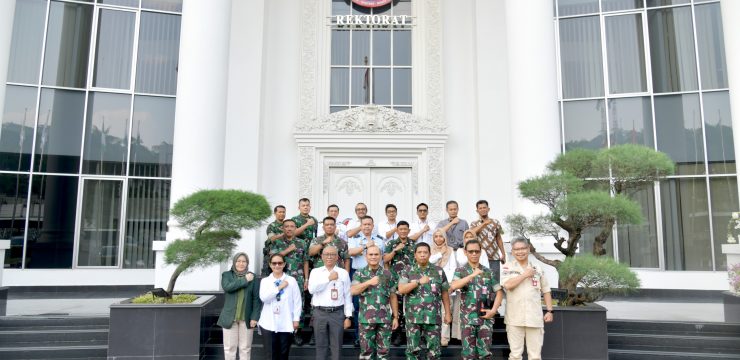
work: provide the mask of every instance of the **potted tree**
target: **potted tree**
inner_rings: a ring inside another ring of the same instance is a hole
[[[201,190],[177,201],[171,209],[171,215],[187,234],[187,238],[174,240],[165,249],[165,263],[176,266],[166,290],[160,289],[160,299],[150,294],[111,305],[108,359],[130,359],[155,358],[199,359],[201,345],[205,340],[201,329],[210,325],[204,323],[207,308],[213,301],[214,295],[196,296],[182,296],[186,303],[172,303],[176,281],[181,274],[200,268],[227,261],[234,250],[241,231],[256,228],[271,215],[270,207],[263,195],[238,190]]]
[[[565,260],[549,259],[540,254],[530,241],[530,251],[539,261],[557,268],[559,275],[559,287],[566,290],[556,309],[555,322],[546,325],[543,357],[550,359],[608,359],[606,320],[606,309],[593,303],[608,294],[625,293],[639,289],[639,280],[628,266],[600,256],[607,254],[606,246],[615,224],[639,224],[643,221],[641,206],[630,197],[636,190],[674,172],[674,164],[666,154],[639,145],[620,145],[598,151],[579,149],[559,155],[548,167],[546,173],[522,181],[518,186],[521,196],[548,209],[547,213],[529,217],[519,214],[510,215],[506,219],[512,233],[529,239],[533,237],[553,237],[554,247],[565,256]],[[592,256],[576,256],[582,241],[592,241]],[[594,239],[584,239],[585,234],[595,231]]]

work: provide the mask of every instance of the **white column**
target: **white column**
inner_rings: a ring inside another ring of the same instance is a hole
[[[197,0],[185,0],[183,4],[178,72],[177,104],[175,120],[172,187],[171,196],[172,203],[197,190],[222,188],[224,169],[224,143],[227,105],[228,72],[232,0],[201,1]],[[180,276],[175,290],[219,290],[219,265]],[[162,264],[162,252],[158,252],[154,283],[159,287],[166,286],[173,269]],[[174,223],[170,221],[170,230],[167,235],[167,242],[186,236]]]
[[[516,187],[519,181],[542,173],[547,163],[557,155],[560,145],[557,105],[557,85],[554,28],[553,24],[552,1],[534,1],[506,0],[507,52],[509,71],[509,107],[511,130],[511,155],[513,208],[514,212],[529,213],[542,211],[529,202],[520,199]]]
[[[6,86],[8,68],[10,53],[12,36],[13,22],[15,10],[15,0],[7,0],[3,1],[0,1],[0,118],[4,110],[4,106]]]
[[[740,159],[740,21],[738,21],[738,14],[740,14],[740,1],[730,0],[721,0],[721,8],[727,69],[728,76],[730,104],[732,115],[732,121],[735,152],[735,160]],[[740,179],[740,166],[735,169]]]

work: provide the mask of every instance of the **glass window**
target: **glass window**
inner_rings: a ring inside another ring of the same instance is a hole
[[[373,31],[372,38],[373,36],[373,59],[372,64],[375,66],[387,66],[391,65],[391,31]]]
[[[725,90],[721,92],[712,92],[703,94],[704,117],[706,136],[707,154],[709,165],[709,172],[713,174],[735,174],[735,160],[734,145],[729,95]]]
[[[617,234],[619,250],[619,258],[620,262],[627,263],[632,267],[645,268],[659,268],[655,200],[653,183],[646,185],[628,196],[638,202],[641,206],[643,217],[645,221],[640,225],[617,225]]]
[[[130,175],[134,176],[157,177],[171,177],[175,112],[175,99],[149,96],[135,96],[131,140]]]
[[[121,212],[122,194],[123,181],[117,181],[90,179],[85,179],[82,196],[80,227],[80,236],[78,248],[77,266],[116,266],[118,262],[118,251],[120,240]]]
[[[563,94],[563,98],[580,98],[600,96],[604,94],[600,27],[598,16],[576,18],[559,20],[561,70]]]
[[[71,268],[72,264],[78,184],[78,177],[70,176],[33,175],[31,189],[30,210],[25,264],[25,268]]]
[[[564,16],[595,13],[599,12],[599,0],[557,0],[558,8],[558,16]]]
[[[356,30],[352,32],[352,65],[361,66],[366,66],[370,64],[370,31],[364,30]]]
[[[92,28],[93,6],[84,4],[72,3],[63,3],[52,1],[50,5],[48,26],[47,31],[42,82],[47,85],[82,88],[86,86],[88,59]]]
[[[644,5],[642,0],[601,0],[602,4],[602,11],[614,11],[636,9],[643,8]]]
[[[412,73],[410,68],[395,68],[393,74],[393,98],[394,104],[403,105],[412,105]]]
[[[349,68],[331,68],[331,80],[330,103],[333,104],[349,104]]]
[[[155,255],[152,249],[152,241],[165,239],[169,214],[170,196],[170,180],[163,180],[131,179],[128,185],[127,205],[123,268],[154,268],[155,260]]]
[[[696,33],[697,39],[699,60],[703,89],[708,89],[727,88],[728,86],[723,30],[721,11],[719,2],[695,7],[696,25]]]
[[[356,105],[370,104],[370,91],[371,87],[370,68],[364,67],[366,68],[352,68],[351,75],[351,104]]]
[[[41,59],[41,53],[47,2],[42,0],[31,0],[27,1],[16,1],[15,10],[7,81],[12,82],[34,84],[38,84],[39,76],[39,67]]]
[[[96,0],[100,3],[111,5],[125,6],[128,7],[138,7],[139,5],[139,0]]]
[[[622,93],[643,92],[647,90],[647,83],[643,39],[642,14],[630,14],[619,16],[610,16],[605,18],[608,72],[609,76],[609,93]]]
[[[127,95],[106,93],[91,93],[88,102],[88,110],[85,128],[83,163],[83,173],[87,174],[110,175],[125,175],[128,144],[128,133],[131,96]]]
[[[654,138],[652,116],[652,110],[650,97],[637,97],[635,98],[616,98],[608,100],[611,144],[612,146],[623,144],[638,144],[654,148]]]
[[[2,213],[2,217],[0,217],[0,238],[10,240],[10,249],[5,251],[5,261],[4,263],[6,268],[21,268],[22,264],[26,217],[27,201],[29,181],[29,175],[25,174],[0,174],[0,213]]]
[[[175,95],[177,86],[177,77],[179,53],[181,16],[146,12],[141,12],[136,75],[136,91],[143,93]]]
[[[655,92],[673,92],[697,90],[698,86],[691,9],[690,7],[679,7],[677,8],[665,8],[648,11],[648,18],[650,49],[651,53],[653,87]]]
[[[332,38],[331,61],[331,65],[349,65],[349,61],[350,35],[350,31],[346,30],[332,30]]]
[[[37,88],[7,85],[6,89],[4,109],[2,119],[2,125],[0,129],[0,170],[23,171],[28,171],[30,167],[31,146],[32,146],[34,131],[34,120],[36,116],[36,110]]]
[[[393,49],[394,65],[399,66],[411,66],[412,51],[411,44],[411,31],[393,31]]]
[[[736,212],[740,207],[738,200],[738,186],[736,177],[714,177],[709,179],[711,199],[712,203],[712,223],[714,238],[715,271],[721,271],[727,268],[727,260],[726,255],[722,253],[721,245],[727,243],[728,233],[728,224],[732,216],[732,212]]]
[[[142,0],[141,5],[142,8],[149,9],[166,11],[177,12],[182,12],[182,0]]]
[[[43,88],[41,94],[41,98],[39,110],[38,130],[35,147],[35,171],[55,173],[79,173],[82,132],[85,110],[85,92],[79,91]]]
[[[647,6],[650,7],[666,6],[675,5],[686,4],[690,3],[691,0],[647,0]]]
[[[387,68],[377,68],[373,70],[373,95],[374,103],[380,105],[391,105],[391,69]]]
[[[698,94],[685,94],[681,95],[655,96],[655,117],[657,144],[657,149],[666,153],[676,162],[676,173],[680,175],[705,174],[703,137]]]
[[[607,147],[606,130],[605,108],[603,100],[585,100],[583,101],[569,101],[563,103],[565,146],[566,151],[577,148],[596,149]]]
[[[101,9],[99,14],[95,55],[93,79],[93,86],[105,88],[130,89],[133,49],[133,41],[135,22],[135,13],[131,12]]]
[[[707,201],[707,195],[706,178],[671,179],[661,182],[661,198],[663,217],[666,270],[713,270],[709,230],[709,211]]]

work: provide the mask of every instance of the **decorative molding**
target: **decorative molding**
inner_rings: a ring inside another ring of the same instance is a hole
[[[363,189],[358,180],[354,177],[348,177],[339,181],[336,190],[340,191],[344,190],[347,196],[352,196],[356,192],[362,193]]]
[[[445,126],[442,110],[442,31],[443,27],[441,13],[441,0],[426,0],[423,14],[423,18],[418,21],[425,22],[424,47],[420,48],[425,50],[424,66],[425,72],[425,82],[422,88],[426,95],[427,115],[431,123],[440,126]]]
[[[440,147],[428,148],[428,161],[427,176],[429,196],[430,216],[436,221],[444,217],[444,201],[443,197],[444,193],[444,153],[443,148]]]
[[[431,121],[421,119],[411,114],[372,104],[337,112],[328,115],[298,122],[295,131],[299,133],[309,133],[313,132],[328,133],[409,133],[440,134],[446,131],[445,125]]]
[[[403,186],[399,184],[400,182],[401,181],[396,178],[391,177],[380,187],[380,191],[382,191],[392,197],[398,192],[402,192],[403,190]]]
[[[298,174],[299,190],[299,198],[312,198],[313,190],[313,176],[315,152],[315,147],[299,146],[298,150],[299,170]]]
[[[328,194],[329,186],[329,176],[331,167],[346,167],[351,165],[352,163],[348,161],[325,161],[323,167],[323,192]]]
[[[320,65],[318,59],[317,52],[321,51],[320,44],[318,40],[318,31],[323,17],[319,10],[324,8],[321,4],[322,0],[302,0],[303,7],[301,10],[301,67],[300,92],[300,119],[308,119],[316,116],[317,110],[316,106],[317,100],[317,89],[319,85],[317,70]]]

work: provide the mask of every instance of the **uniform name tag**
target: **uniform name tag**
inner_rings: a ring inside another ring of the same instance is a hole
[[[276,315],[280,314],[280,306],[277,304],[273,304],[272,309],[273,307],[273,314],[277,314]]]

